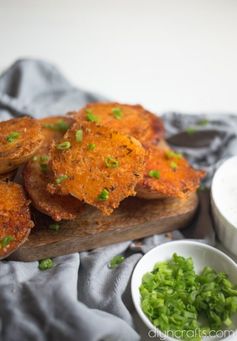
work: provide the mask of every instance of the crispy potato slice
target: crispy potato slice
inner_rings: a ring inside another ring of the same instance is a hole
[[[64,196],[55,194],[50,194],[47,190],[47,185],[53,179],[48,162],[49,158],[48,156],[50,147],[53,141],[57,142],[62,139],[66,131],[74,121],[72,118],[59,116],[55,117],[50,117],[39,120],[42,126],[42,131],[44,138],[42,145],[37,153],[32,160],[28,161],[23,171],[23,175],[25,187],[31,199],[33,206],[41,212],[51,217],[56,221],[73,219],[81,212],[82,204],[79,200],[69,195]]]
[[[145,160],[145,174],[143,179],[138,184],[136,188],[138,197],[149,199],[154,199],[170,197],[174,197],[185,198],[190,193],[196,191],[199,186],[201,178],[203,178],[205,174],[203,171],[194,169],[182,155],[174,152],[164,145],[161,148],[156,146],[149,147],[146,153]]]
[[[41,127],[38,121],[32,118],[28,117],[21,117],[2,122],[0,122],[0,174],[6,173],[16,168],[21,164],[25,162],[32,157],[39,147],[42,141]]]
[[[69,193],[79,199],[100,209],[106,215],[111,214],[114,208],[118,207],[121,200],[127,197],[135,194],[134,188],[138,181],[142,178],[144,170],[144,150],[139,142],[134,138],[115,131],[107,127],[97,125],[95,122],[76,122],[66,134],[61,142],[69,149],[61,149],[62,144],[56,145],[51,149],[51,164],[52,170],[55,176],[55,183],[48,187],[49,191],[54,192],[58,190],[65,194]]]
[[[31,229],[34,225],[30,218],[29,203],[25,196],[23,189],[21,185],[15,183],[5,182],[0,182],[0,259],[7,257],[10,253],[14,252],[27,238],[29,234]]]
[[[146,110],[140,105],[130,105],[115,103],[94,103],[88,105],[84,108],[77,112],[68,113],[76,119],[79,120],[85,119],[86,120],[97,120],[99,124],[106,126],[125,134],[130,135],[134,137],[138,140],[145,146],[151,144],[155,144],[164,137],[164,127],[161,118],[160,118]]]

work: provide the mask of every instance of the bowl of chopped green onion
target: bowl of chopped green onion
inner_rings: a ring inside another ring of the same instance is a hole
[[[229,257],[219,250],[206,244],[189,240],[181,240],[166,243],[156,247],[143,256],[134,269],[131,282],[131,291],[134,304],[139,315],[148,328],[148,337],[153,338],[158,337],[162,340],[172,341],[179,340],[199,341],[204,340],[237,340],[237,264]]]

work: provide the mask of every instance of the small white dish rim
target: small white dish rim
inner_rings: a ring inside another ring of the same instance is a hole
[[[237,225],[233,224],[233,223],[224,212],[223,207],[220,203],[216,193],[217,191],[218,183],[220,175],[227,168],[229,164],[237,162],[237,156],[233,156],[229,158],[223,161],[223,162],[217,170],[216,170],[212,180],[211,189],[211,197],[212,205],[214,205],[219,214],[231,228],[237,230]]]

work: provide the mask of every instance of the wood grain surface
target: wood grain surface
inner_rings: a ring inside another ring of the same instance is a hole
[[[111,216],[104,216],[96,209],[90,206],[86,206],[81,215],[72,221],[64,221],[60,223],[60,228],[58,232],[49,229],[49,225],[53,222],[46,216],[37,212],[33,213],[36,225],[33,229],[26,243],[10,256],[9,259],[23,261],[33,261],[45,258],[58,256],[80,251],[90,250],[99,247],[128,240],[139,239],[153,234],[157,234],[174,230],[186,227],[193,217],[198,205],[198,199],[196,194],[193,194],[185,200],[176,199],[156,200],[144,200],[136,198],[129,198],[123,201],[119,208],[115,210]]]

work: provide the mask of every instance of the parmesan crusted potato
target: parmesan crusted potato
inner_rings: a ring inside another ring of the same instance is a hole
[[[33,205],[37,209],[41,212],[49,216],[56,221],[73,219],[81,212],[82,204],[79,200],[69,195],[64,196],[55,194],[50,194],[47,190],[47,185],[52,179],[52,174],[48,163],[49,159],[49,150],[53,141],[57,142],[64,137],[63,136],[74,120],[68,117],[50,117],[39,120],[42,126],[42,131],[44,138],[41,146],[34,158],[27,163],[24,169],[23,174],[25,188],[29,195]]]
[[[7,257],[10,253],[14,252],[27,238],[29,234],[31,229],[34,225],[30,218],[29,203],[25,196],[22,186],[18,184],[8,182],[8,183],[0,181],[0,259]]]
[[[136,185],[137,196],[146,199],[155,199],[171,197],[185,198],[190,193],[196,191],[200,184],[200,181],[206,173],[200,170],[195,170],[181,154],[176,153],[164,145],[162,148],[155,146],[149,147],[146,153],[145,160],[145,173],[143,179]]]
[[[111,128],[119,132],[132,136],[141,142],[145,146],[151,144],[155,144],[164,137],[164,127],[161,119],[155,115],[146,110],[141,105],[130,105],[115,103],[94,103],[89,105],[77,112],[68,113],[77,120],[81,121],[82,120],[95,121],[100,124]]]
[[[100,209],[104,215],[110,215],[114,209],[119,206],[120,201],[129,196],[135,195],[134,189],[138,181],[142,178],[144,170],[144,150],[139,142],[132,137],[120,133],[103,126],[100,126],[93,122],[84,122],[76,122],[67,132],[60,144],[55,144],[51,150],[51,167],[55,177],[54,183],[48,186],[48,190],[52,193],[59,192],[63,194],[70,194],[83,201]]]
[[[0,122],[0,174],[6,173],[16,168],[21,164],[24,163],[33,156],[41,144],[42,140],[41,128],[39,123],[37,120],[27,117],[21,117],[2,122]]]

